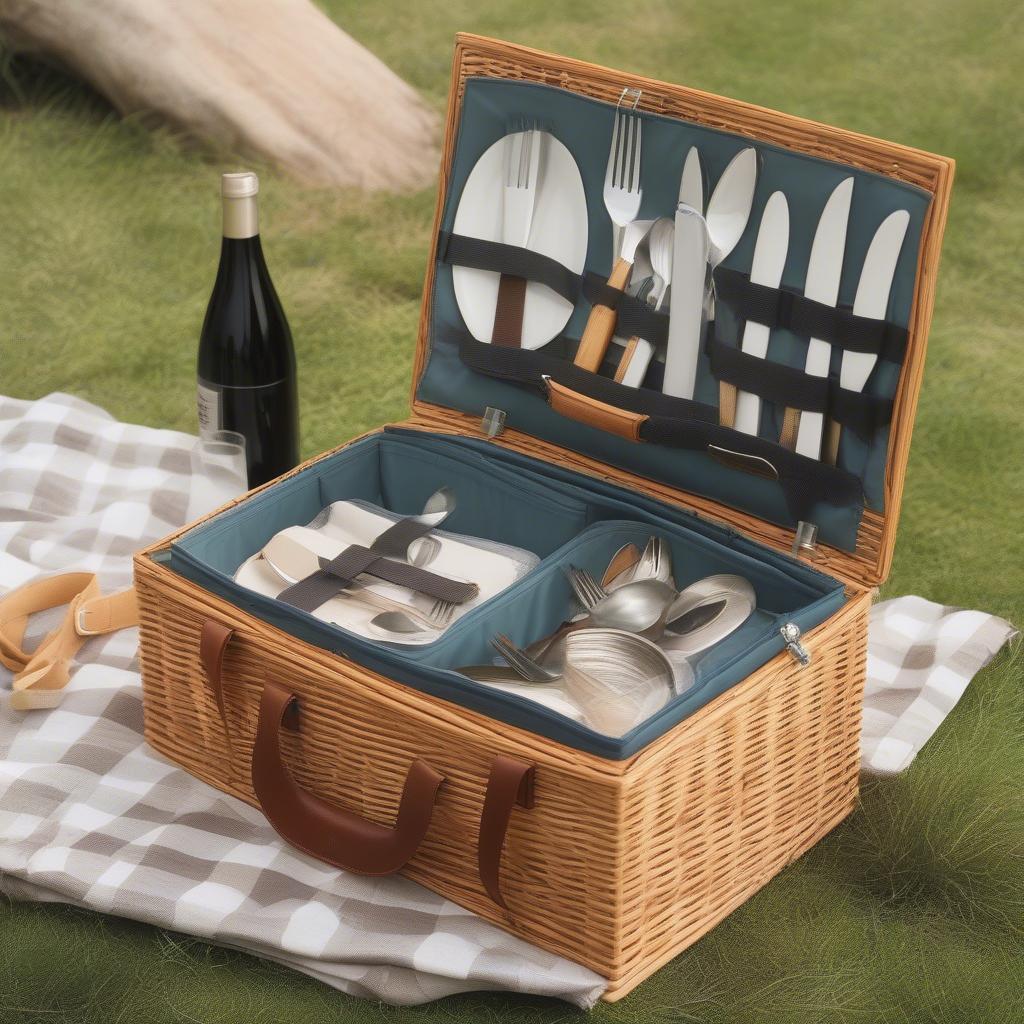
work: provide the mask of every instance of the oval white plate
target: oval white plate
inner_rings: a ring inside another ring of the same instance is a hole
[[[551,134],[543,131],[539,178],[528,248],[553,258],[578,274],[584,269],[588,238],[587,200],[578,166],[568,149]],[[454,233],[494,241],[502,241],[503,197],[506,143],[504,137],[488,148],[477,162],[466,181],[453,224]],[[456,265],[453,269],[453,284],[458,305],[469,332],[479,341],[491,342],[500,274]],[[527,282],[521,344],[522,349],[536,349],[550,342],[563,330],[575,306],[539,282]]]

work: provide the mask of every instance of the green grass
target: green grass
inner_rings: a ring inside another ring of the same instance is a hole
[[[958,169],[895,566],[885,594],[912,593],[1024,621],[1022,314],[1024,307],[1024,123],[1018,74],[1024,63],[1024,8],[1007,0],[836,3],[638,0],[627,8],[571,0],[372,4],[333,0],[325,5],[339,22],[442,107],[454,30],[475,30],[688,84],[951,155]],[[857,814],[711,933],[622,1002],[595,1010],[597,1020],[742,1024],[923,1023],[1019,1024],[1024,1015],[1024,660],[1018,651],[983,672],[912,769],[896,779],[867,783]],[[61,77],[20,62],[6,68],[0,111],[0,392],[30,399],[59,388],[84,396],[126,419],[194,430],[193,365],[197,336],[217,257],[217,173],[240,161],[114,115],[97,99]],[[266,1022],[567,1020],[576,1014],[557,1002],[496,994],[467,996],[399,1011],[347,998],[281,968],[132,923],[55,907],[0,905],[0,1021]],[[300,361],[304,451],[311,454],[404,412],[434,194],[397,198],[303,189],[261,167],[267,257],[292,323]]]

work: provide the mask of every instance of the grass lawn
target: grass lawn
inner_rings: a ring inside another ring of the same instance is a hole
[[[954,156],[958,172],[894,571],[883,594],[917,593],[941,602],[989,610],[1024,624],[1024,456],[1024,364],[1019,323],[1024,302],[1024,116],[1019,83],[1024,60],[1024,7],[1009,0],[867,0],[861,3],[636,0],[627,10],[578,0],[449,0],[441,8],[408,0],[377,4],[326,0],[331,15],[442,108],[455,30],[478,31],[691,85]],[[621,1003],[596,1009],[595,1020],[764,1024],[955,1022],[1017,1024],[1024,1020],[1024,657],[1018,649],[984,672],[911,770],[896,779],[865,784],[862,806],[847,822],[711,933]],[[65,78],[14,63],[0,88],[0,392],[30,399],[60,389],[93,400],[124,420],[195,430],[193,358],[218,253],[218,172],[239,162],[117,116]],[[0,1022],[267,1022],[565,1020],[577,1015],[558,1002],[493,994],[472,995],[403,1011],[347,998],[285,969],[136,924],[61,908],[0,904]],[[293,327],[299,357],[304,452],[308,455],[404,413],[435,192],[389,198],[306,190],[260,167],[267,258]]]

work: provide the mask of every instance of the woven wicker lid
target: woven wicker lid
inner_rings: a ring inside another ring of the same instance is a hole
[[[853,584],[870,588],[885,580],[891,565],[913,424],[920,390],[942,240],[955,164],[948,158],[858,134],[715,95],[480,36],[459,33],[456,39],[433,237],[438,233],[452,167],[455,138],[466,78],[482,76],[530,81],[564,88],[585,96],[614,103],[626,87],[641,90],[640,108],[881,174],[926,190],[932,197],[921,233],[914,296],[908,328],[908,345],[894,400],[884,484],[885,514],[865,510],[853,553],[822,544],[802,554],[829,573]],[[520,431],[508,430],[495,439],[495,443],[617,482],[723,522],[776,549],[792,550],[794,532],[717,502],[667,486],[565,449]],[[430,260],[425,281],[414,368],[413,395],[414,421],[431,430],[481,436],[480,418],[420,401],[414,392],[426,365],[436,265]]]

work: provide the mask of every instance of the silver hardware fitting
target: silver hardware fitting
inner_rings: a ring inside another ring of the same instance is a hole
[[[801,641],[801,630],[795,623],[789,622],[780,627],[780,632],[789,652],[802,667],[807,667],[811,662],[811,654]]]
[[[815,524],[803,521],[798,521],[792,547],[792,554],[798,557],[803,551],[813,552],[817,545],[818,528]]]
[[[487,407],[483,415],[481,423],[483,433],[488,437],[495,437],[503,433],[505,428],[506,414],[504,410],[498,409],[491,407]]]
[[[625,87],[622,91],[616,105],[617,108],[626,107],[633,110],[636,110],[642,96],[642,90],[632,87]]]

